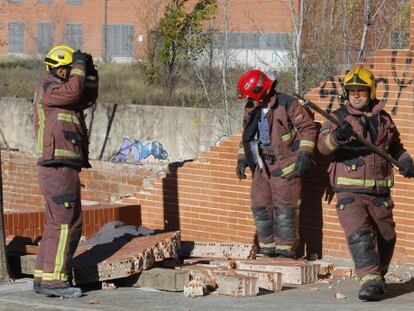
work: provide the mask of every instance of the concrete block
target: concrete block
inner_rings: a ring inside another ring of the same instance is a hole
[[[171,269],[161,268],[154,268],[149,270],[143,271],[140,275],[138,281],[134,285],[134,286],[151,288],[168,291],[183,291],[185,285],[190,281],[189,272]]]
[[[192,242],[186,241],[181,243],[181,247],[180,256],[185,257],[204,257],[242,259],[254,258],[257,251],[257,248],[252,244],[231,243],[219,242]]]
[[[36,259],[37,255],[34,255],[30,254],[28,255],[24,255],[20,256],[21,269],[21,273],[31,275],[33,275],[35,268]]]
[[[216,291],[219,294],[239,297],[243,297],[256,296],[259,292],[259,285],[257,277],[246,276],[236,275],[224,275],[216,274],[215,277],[218,287]]]

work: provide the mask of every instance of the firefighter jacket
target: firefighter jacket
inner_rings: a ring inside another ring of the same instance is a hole
[[[293,97],[283,93],[276,93],[270,107],[267,117],[271,145],[269,150],[266,151],[266,156],[271,155],[275,160],[267,163],[270,172],[273,176],[287,177],[296,172],[299,153],[304,152],[312,154],[314,149],[317,136],[317,130],[310,112],[305,108]],[[248,101],[246,105],[243,120],[243,126],[242,139],[240,144],[239,159],[245,158],[251,170],[255,170],[256,164],[252,148],[252,142],[257,141],[258,128],[258,124],[261,114],[261,110],[260,105],[254,105],[253,102]]]
[[[89,168],[88,155],[88,140],[87,129],[83,110],[90,106],[91,102],[95,102],[98,90],[96,85],[91,89],[85,87],[85,69],[83,64],[75,64],[72,69],[68,81],[63,82],[49,73],[44,79],[42,85],[38,87],[34,97],[34,130],[36,141],[36,151],[39,156],[38,165],[45,166],[52,166],[61,165],[72,166],[78,168]]]
[[[392,164],[377,154],[372,152],[364,145],[351,136],[347,141],[341,142],[336,141],[333,133],[337,126],[328,121],[323,124],[321,129],[318,141],[318,149],[323,155],[334,154],[334,159],[328,169],[331,185],[336,192],[381,193],[388,193],[394,182]],[[401,142],[399,133],[389,114],[383,110],[385,103],[381,101],[375,100],[370,103],[372,114],[366,116],[364,113],[353,108],[349,103],[333,112],[336,118],[340,120],[345,120],[350,123],[354,131],[386,152],[396,159],[401,160],[405,157],[409,157]]]

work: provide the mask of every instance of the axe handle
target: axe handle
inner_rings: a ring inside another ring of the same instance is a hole
[[[355,138],[366,146],[372,151],[376,153],[399,168],[402,168],[401,164],[395,159],[381,149],[376,146],[354,131],[352,131],[352,136],[356,137]],[[306,100],[301,96],[297,94],[294,94],[296,97],[304,101],[306,106],[307,106],[311,108],[320,114],[325,118],[333,123],[339,127],[343,124],[337,120],[333,115],[327,112],[312,102],[308,100]]]

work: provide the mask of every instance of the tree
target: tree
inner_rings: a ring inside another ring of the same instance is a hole
[[[304,64],[302,64],[303,52],[303,34],[304,28],[308,18],[310,18],[310,12],[314,5],[316,0],[300,0],[296,9],[295,5],[294,0],[289,0],[287,4],[290,10],[294,29],[293,33],[292,48],[292,59],[294,74],[294,88],[295,92],[299,94],[303,94],[304,89],[302,83],[302,73]]]
[[[204,28],[205,23],[215,15],[217,7],[217,0],[198,0],[192,10],[188,12],[185,6],[190,0],[171,0],[166,6],[164,15],[160,20],[157,26],[153,31],[153,46],[157,60],[162,65],[162,71],[160,72],[161,80],[167,92],[167,98],[171,99],[173,95],[179,80],[179,70],[188,65],[190,60],[196,58],[201,49],[211,41],[214,30],[210,28],[206,30]]]
[[[9,272],[9,268],[6,253],[5,236],[4,229],[4,223],[3,200],[3,193],[2,172],[1,151],[0,152],[0,281],[8,281],[10,278]]]
[[[239,77],[242,72],[241,68],[234,68],[229,64],[230,59],[234,56],[233,51],[229,47],[229,32],[231,32],[229,24],[230,16],[232,8],[229,0],[219,0],[218,3],[221,15],[211,22],[215,24],[221,29],[220,37],[216,32],[216,39],[211,41],[200,51],[198,60],[192,60],[192,68],[196,79],[190,82],[194,89],[202,90],[206,105],[205,106],[211,115],[211,119],[216,120],[220,126],[219,128],[209,128],[209,124],[204,124],[204,130],[209,132],[217,140],[233,134],[234,124],[240,123],[242,110],[236,102],[235,86]]]
[[[292,65],[290,69],[294,91],[302,94],[312,87],[316,87],[318,83],[340,73],[345,69],[349,69],[355,62],[362,62],[366,55],[381,48],[391,48],[391,35],[404,33],[408,28],[409,8],[410,0],[340,0],[336,1],[326,0],[300,0],[295,7],[295,1],[291,0],[285,4],[289,6],[294,24],[291,49]]]

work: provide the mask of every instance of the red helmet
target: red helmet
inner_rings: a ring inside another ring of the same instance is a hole
[[[237,87],[240,95],[238,99],[250,98],[255,101],[259,103],[262,98],[270,89],[272,84],[272,80],[265,75],[262,71],[255,69],[246,72],[241,76],[237,84]]]

